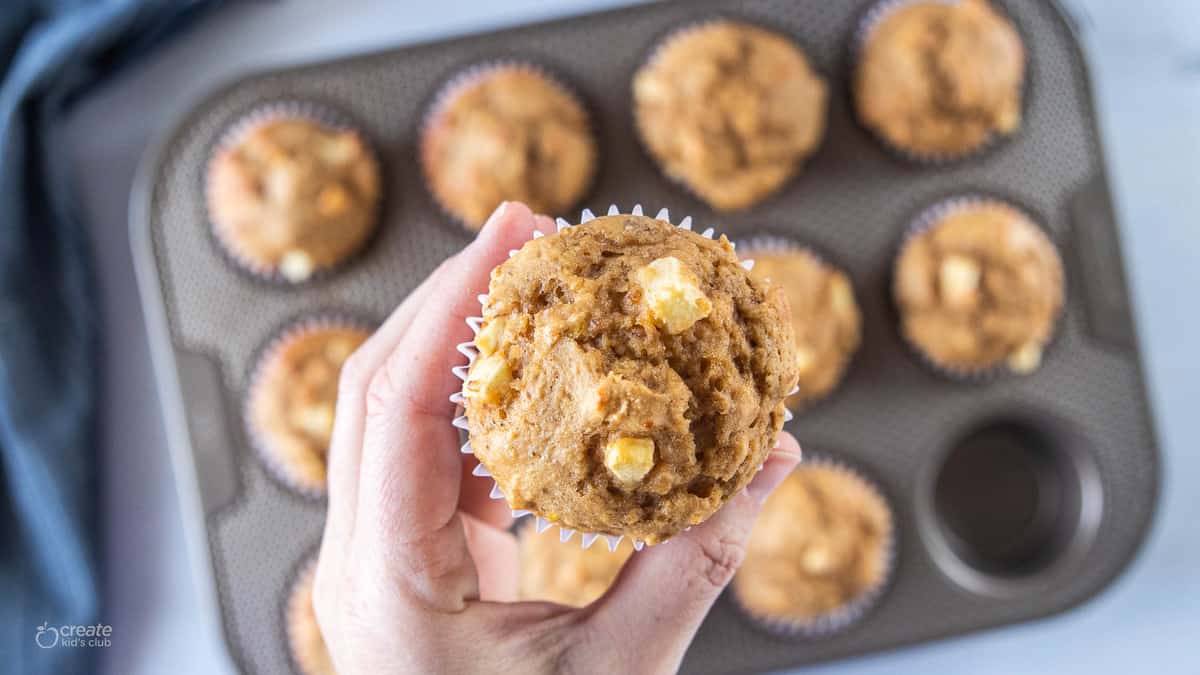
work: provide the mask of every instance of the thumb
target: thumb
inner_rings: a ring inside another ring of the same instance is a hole
[[[636,654],[640,667],[652,666],[651,672],[674,672],[678,667],[684,652],[713,603],[730,581],[743,559],[746,541],[766,498],[800,461],[801,448],[792,434],[781,432],[778,445],[747,489],[730,500],[709,520],[661,544],[633,556],[611,590],[590,609],[589,626],[604,635],[622,636],[616,643],[654,645],[654,654]]]

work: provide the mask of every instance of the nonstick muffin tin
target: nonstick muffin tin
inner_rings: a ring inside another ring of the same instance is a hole
[[[240,412],[255,354],[276,331],[298,317],[331,312],[381,321],[441,260],[463,247],[471,236],[437,209],[422,181],[416,158],[418,122],[441,84],[470,64],[509,57],[535,62],[561,77],[578,91],[592,112],[601,153],[596,182],[580,207],[664,207],[738,239],[766,233],[812,245],[850,274],[863,312],[863,343],[839,388],[788,424],[804,445],[848,460],[878,481],[895,510],[899,548],[894,580],[872,612],[843,633],[815,640],[774,638],[743,617],[727,597],[718,601],[684,660],[683,671],[701,673],[751,672],[849,656],[1045,616],[1071,608],[1104,588],[1129,562],[1144,537],[1157,497],[1158,459],[1084,61],[1068,21],[1055,5],[1039,0],[998,1],[1019,27],[1029,56],[1023,127],[971,159],[926,167],[893,155],[855,121],[849,89],[852,37],[869,1],[739,0],[655,4],[253,75],[204,97],[144,163],[131,202],[132,240],[180,492],[199,580],[237,665],[246,673],[289,673],[281,610],[294,569],[319,543],[325,504],[290,491],[269,476],[245,437]],[[743,19],[777,29],[796,40],[831,87],[827,135],[802,172],[774,196],[745,212],[717,215],[662,175],[635,139],[629,88],[632,74],[659,38],[683,24],[716,16]],[[364,252],[337,272],[295,287],[256,281],[229,263],[210,234],[202,188],[206,158],[224,130],[258,104],[285,99],[313,101],[343,111],[369,136],[383,163],[385,196],[380,231]],[[996,196],[1020,206],[1045,228],[1063,253],[1068,278],[1065,312],[1037,373],[970,383],[956,382],[926,368],[900,338],[890,291],[892,263],[905,228],[928,204],[968,191]]]

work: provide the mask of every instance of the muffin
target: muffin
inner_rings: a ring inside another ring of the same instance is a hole
[[[857,112],[862,122],[888,144],[907,154],[930,159],[960,157],[980,148],[997,135],[1012,134],[1020,125],[1025,56],[1020,36],[1010,21],[984,0],[961,0],[957,2],[887,0],[869,15],[860,35],[860,51],[854,85]]]
[[[335,671],[316,619],[313,601],[313,587],[315,575],[315,564],[309,563],[301,573],[290,590],[285,609],[285,625],[289,650],[294,664],[301,675],[334,675]]]
[[[533,67],[517,64],[481,66],[456,78],[443,90],[427,115],[421,138],[421,160],[430,190],[443,209],[476,232],[500,203],[509,200],[526,202],[534,212],[556,215],[564,212],[582,198],[593,176],[597,153],[586,109],[562,86]]]
[[[299,282],[340,263],[362,247],[376,228],[381,189],[378,165],[359,132],[296,114],[270,113],[248,121],[216,150],[207,171],[207,205],[217,239],[239,264],[259,276]]]
[[[799,377],[799,391],[787,400],[793,410],[827,395],[840,381],[861,341],[861,317],[850,280],[844,272],[826,263],[806,249],[778,240],[764,238],[747,242],[739,251],[756,262],[751,274],[781,288],[787,297],[791,312],[792,327],[796,338],[796,354]]]
[[[533,240],[493,271],[480,330],[474,341],[479,353],[465,377],[463,393],[471,447],[512,507],[549,519],[564,528],[655,544],[707,518],[751,480],[774,445],[787,411],[783,401],[796,382],[794,344],[785,297],[744,270],[724,236],[716,241],[659,220],[637,215],[612,215]]]
[[[250,435],[265,462],[276,476],[293,488],[310,495],[324,494],[326,486],[326,459],[331,438],[340,369],[345,361],[371,334],[366,329],[334,321],[305,321],[287,331],[267,348],[253,375],[247,402],[247,421]]]
[[[746,24],[721,19],[683,30],[667,38],[633,78],[635,121],[643,142],[667,176],[679,181],[715,209],[725,211],[747,208],[768,196],[798,171],[802,161],[814,152],[825,130],[827,87],[813,71],[800,49],[783,35]]]
[[[1025,214],[1010,205],[988,200],[960,200],[939,205],[920,218],[901,250],[895,267],[894,294],[900,314],[903,335],[931,364],[951,374],[972,374],[1003,367],[1024,375],[1038,369],[1046,343],[1050,340],[1064,297],[1062,262],[1052,242]]]
[[[745,558],[731,585],[738,604],[751,616],[774,629],[792,633],[818,634],[840,629],[862,615],[884,586],[891,572],[894,528],[891,510],[875,488],[854,473],[833,463],[802,464],[770,494],[748,540]]]
[[[584,548],[569,542],[560,541],[559,537],[537,533],[532,522],[528,522],[519,530],[520,567],[519,596],[521,600],[547,601],[575,607],[583,607],[592,603],[607,591],[634,550],[631,542],[623,540],[614,552],[600,545]]]

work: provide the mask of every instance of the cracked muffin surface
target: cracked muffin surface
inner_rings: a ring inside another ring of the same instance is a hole
[[[980,148],[995,135],[1013,133],[1020,125],[1025,56],[1020,36],[1010,21],[984,0],[963,0],[953,3],[926,1],[903,3],[885,9],[875,25],[869,29],[860,50],[854,87],[858,115],[864,124],[891,145],[919,156],[956,157]]]
[[[1040,366],[1044,347],[1050,339],[1064,299],[1062,262],[1052,242],[1029,218],[1016,209],[1001,203],[990,202],[958,206],[903,244],[895,269],[894,292],[905,337],[936,365],[957,372],[984,371],[1001,365],[1016,373],[1030,373]]]
[[[826,263],[805,249],[758,251],[748,248],[742,254],[756,262],[751,274],[781,289],[787,295],[796,342],[796,356],[800,390],[787,401],[794,410],[826,395],[838,385],[861,341],[861,316],[849,278],[844,272]]]
[[[463,82],[453,85],[429,114],[421,139],[421,159],[429,186],[440,205],[472,230],[478,230],[496,207],[508,200],[525,202],[535,212],[559,216],[583,196],[594,172],[597,153],[587,113],[581,103],[564,88],[536,70],[518,65],[497,65],[465,77]]]
[[[845,606],[867,592],[880,588],[889,573],[889,543],[893,529],[892,513],[884,500],[870,485],[850,472],[832,465],[815,464],[798,468],[770,494],[748,540],[745,559],[731,584],[740,602],[755,615],[803,622]]]
[[[537,533],[532,523],[525,523],[518,533],[520,563],[519,596],[521,600],[541,600],[577,607],[587,606],[604,594],[614,582],[625,563],[634,552],[633,544],[627,539],[622,540],[615,551],[610,551],[605,543],[597,542],[585,549],[576,541],[561,542],[555,533]]]
[[[681,30],[668,38],[634,76],[633,89],[637,127],[645,145],[668,176],[683,183],[717,210],[734,210],[749,207],[776,190],[798,170],[802,161],[814,152],[825,130],[827,85],[815,74],[801,50],[785,36],[751,25],[723,20]]]
[[[472,448],[514,508],[528,510],[571,530],[624,536],[654,544],[706,519],[750,481],[773,446],[784,419],[784,399],[796,382],[794,343],[784,294],[749,276],[724,237],[715,241],[648,217],[619,215],[600,218],[530,242],[492,272],[482,325],[475,342],[480,352],[463,383]]]
[[[208,207],[216,235],[234,257],[255,272],[279,275],[291,282],[304,281],[317,271],[337,265],[361,247],[376,227],[381,190],[379,169],[367,145],[356,131],[331,127],[303,117],[280,117],[255,124],[217,151],[210,163],[207,186]]]

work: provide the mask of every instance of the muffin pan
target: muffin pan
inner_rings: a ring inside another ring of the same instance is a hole
[[[895,508],[898,548],[894,580],[872,613],[843,633],[811,641],[774,637],[756,628],[726,596],[718,601],[683,661],[685,673],[753,672],[860,654],[1040,617],[1069,609],[1099,592],[1127,565],[1144,537],[1158,492],[1158,458],[1083,57],[1064,14],[1042,0],[1001,0],[1023,36],[1029,57],[1023,128],[976,157],[928,168],[896,157],[855,121],[849,90],[854,30],[871,3],[806,0],[701,1],[656,4],[252,75],[203,98],[145,161],[131,201],[132,242],[198,583],[241,671],[285,674],[290,668],[280,617],[292,570],[319,542],[325,503],[304,498],[270,479],[244,432],[240,411],[257,347],[296,317],[332,311],[381,320],[443,259],[464,246],[471,236],[439,211],[423,183],[416,157],[418,124],[432,96],[461,68],[487,59],[518,58],[545,65],[581,93],[595,121],[601,155],[596,181],[580,207],[664,207],[740,239],[766,233],[787,236],[828,254],[851,276],[863,314],[863,342],[840,387],[787,425],[805,445],[843,455],[875,477]],[[757,207],[735,214],[717,215],[661,174],[637,142],[632,126],[629,79],[658,39],[676,27],[704,16],[729,16],[767,25],[795,38],[830,86],[829,130],[801,174]],[[296,287],[257,282],[228,263],[210,233],[202,191],[205,160],[223,132],[248,110],[276,100],[309,100],[344,111],[364,130],[383,163],[385,195],[380,230],[365,250],[341,270]],[[890,297],[891,265],[907,223],[936,200],[962,193],[988,193],[1019,205],[1044,226],[1064,254],[1067,277],[1066,308],[1040,371],[963,384],[931,372],[903,345]]]

